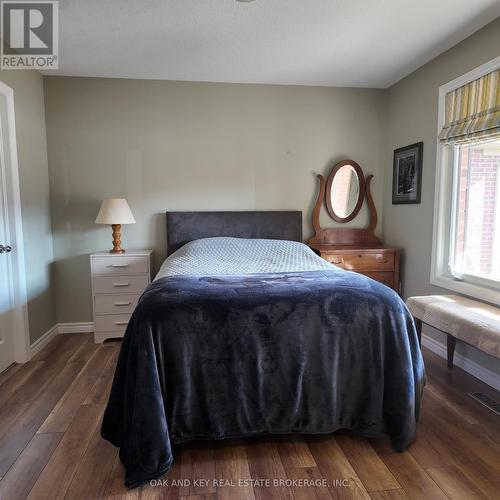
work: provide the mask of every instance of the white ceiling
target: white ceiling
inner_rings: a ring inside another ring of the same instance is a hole
[[[500,0],[256,0],[247,4],[233,0],[60,0],[60,70],[44,74],[198,81],[386,88],[500,15]]]

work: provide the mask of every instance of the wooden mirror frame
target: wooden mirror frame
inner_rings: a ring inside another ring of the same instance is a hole
[[[332,245],[353,245],[368,246],[382,242],[374,233],[377,223],[377,213],[370,187],[373,175],[369,175],[365,178],[361,168],[357,163],[350,160],[345,160],[335,165],[330,175],[329,180],[335,170],[346,164],[355,165],[359,168],[360,173],[356,170],[358,174],[360,183],[360,193],[363,189],[363,196],[359,196],[358,203],[361,201],[359,209],[360,209],[365,198],[367,202],[369,211],[369,225],[365,228],[338,227],[326,228],[322,228],[320,222],[320,213],[326,193],[326,183],[323,175],[319,174],[317,176],[319,183],[319,190],[316,202],[313,210],[312,219],[315,235],[307,243],[313,248],[320,249],[325,246]],[[360,211],[355,209],[356,213],[350,220]],[[341,222],[347,222],[345,219]]]
[[[339,223],[346,223],[354,219],[358,215],[363,203],[365,195],[365,188],[366,184],[364,175],[362,169],[356,162],[349,160],[345,160],[336,164],[333,168],[327,180],[326,193],[326,202],[328,213],[332,219]],[[339,217],[335,212],[332,205],[331,189],[332,189],[334,178],[338,171],[345,166],[352,166],[357,176],[359,187],[357,201],[353,211],[345,217]]]

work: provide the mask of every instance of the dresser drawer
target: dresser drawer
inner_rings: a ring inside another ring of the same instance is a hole
[[[133,312],[140,296],[139,294],[133,295],[120,294],[118,295],[96,295],[94,300],[95,314],[120,314]]]
[[[129,320],[132,314],[117,314],[113,315],[95,315],[95,332],[119,332],[124,333],[126,329]]]
[[[394,253],[364,253],[342,254],[332,254],[328,253],[321,256],[326,259],[326,260],[346,270],[351,270],[361,272],[365,270],[385,270],[383,269],[393,270],[395,264],[394,257]]]
[[[145,274],[149,273],[148,260],[147,256],[101,256],[97,256],[92,258],[92,272],[96,275],[114,275]]]
[[[149,283],[149,276],[145,275],[143,276],[133,275],[131,276],[95,276],[93,280],[94,290],[94,294],[141,294],[148,285]]]
[[[392,272],[382,272],[372,271],[370,272],[365,272],[361,273],[389,287],[394,289],[394,273]]]

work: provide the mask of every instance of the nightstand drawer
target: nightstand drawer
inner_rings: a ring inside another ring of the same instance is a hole
[[[366,253],[344,254],[332,254],[328,253],[321,256],[326,259],[326,260],[346,270],[362,271],[365,270],[382,270],[386,269],[390,270],[394,269],[394,253]]]
[[[148,257],[142,256],[124,256],[98,256],[92,258],[92,271],[94,275],[114,275],[145,274],[149,273],[148,261]]]
[[[95,294],[141,294],[150,282],[148,275],[140,276],[134,275],[132,276],[95,276],[93,282]]]
[[[139,294],[132,295],[120,294],[118,295],[96,295],[94,305],[96,314],[120,314],[133,312],[140,296]]]
[[[95,315],[95,332],[120,332],[124,333],[126,329],[129,320],[132,314],[117,314],[113,315]]]

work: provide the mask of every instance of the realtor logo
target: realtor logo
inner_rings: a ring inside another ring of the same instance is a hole
[[[12,1],[1,1],[1,69],[58,69],[58,2],[41,0],[28,2]]]

